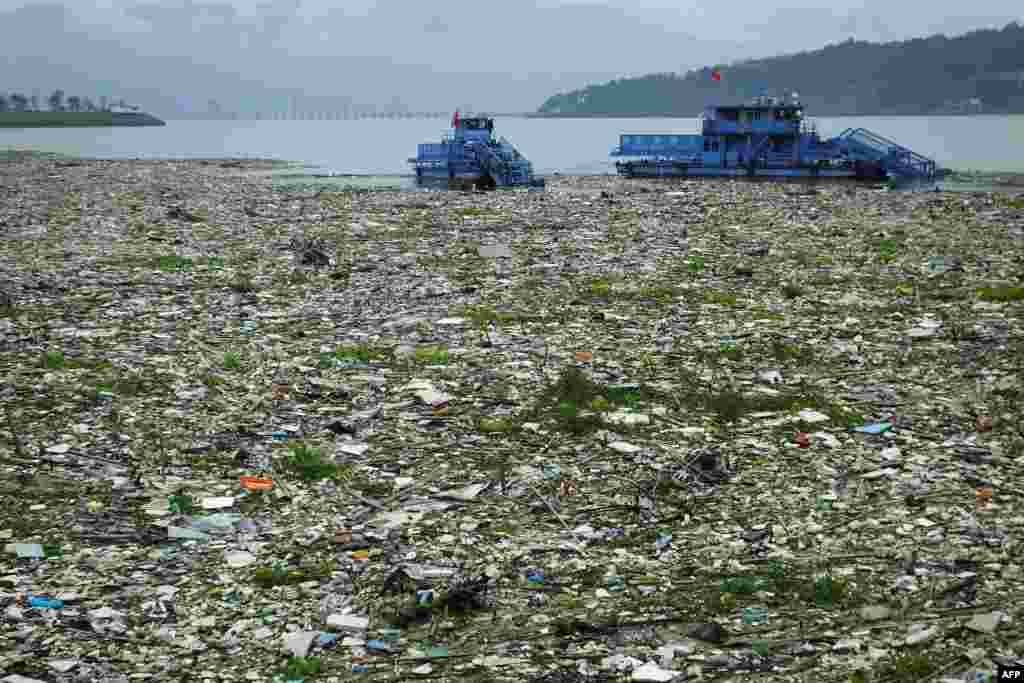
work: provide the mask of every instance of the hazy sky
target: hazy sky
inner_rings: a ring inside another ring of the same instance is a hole
[[[166,96],[204,103],[215,96],[226,105],[241,99],[278,102],[288,93],[324,98],[306,105],[330,107],[342,100],[385,105],[399,99],[413,109],[447,109],[468,104],[492,111],[533,111],[548,95],[616,77],[654,72],[679,71],[719,62],[812,49],[851,37],[872,41],[897,40],[942,32],[950,35],[1024,19],[1019,0],[956,1],[833,0],[827,7],[819,0],[696,2],[689,0],[375,0],[98,0],[52,1],[0,0],[0,92],[19,89],[124,92],[166,108]]]

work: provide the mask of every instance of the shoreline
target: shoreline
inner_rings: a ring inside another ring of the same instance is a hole
[[[58,159],[63,162],[108,164],[113,163],[128,163],[217,166],[227,169],[238,168],[253,172],[311,168],[306,162],[294,160],[228,157],[188,158],[135,158],[131,159],[101,158],[69,154],[36,151],[31,149],[0,148],[0,160]],[[939,179],[940,191],[953,192],[997,192],[1024,193],[1024,172],[980,171],[966,169],[961,171],[953,170],[948,180]],[[383,174],[317,173],[314,169],[308,172],[300,170],[286,178],[295,181],[309,179],[308,183],[292,183],[298,185],[314,185],[321,183],[328,186],[332,180],[371,178],[407,180],[415,176],[408,173]],[[842,179],[785,179],[758,178],[754,179],[735,179],[740,182],[798,185],[809,185],[814,183],[842,185],[858,184],[869,187],[873,184]],[[537,174],[547,179],[567,178],[622,179],[615,174],[574,174],[553,172]],[[656,184],[669,184],[681,182],[703,182],[716,183],[730,180],[726,178],[668,178],[647,180]]]

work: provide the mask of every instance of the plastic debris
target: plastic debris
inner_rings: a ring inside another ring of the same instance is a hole
[[[880,434],[889,431],[893,425],[888,422],[881,422],[879,423],[874,423],[855,427],[853,431],[869,434]]]
[[[799,420],[810,423],[819,423],[829,421],[829,416],[811,409],[802,409],[797,416]]]
[[[210,535],[194,529],[174,526],[167,526],[168,538],[172,539],[189,540],[195,540],[206,541],[210,540]]]
[[[768,622],[768,610],[765,608],[749,607],[743,609],[742,616],[742,620],[745,625],[755,625]]]
[[[252,491],[259,491],[270,490],[273,484],[272,480],[268,478],[255,477],[251,476],[240,476],[240,482],[245,489]]]
[[[292,656],[299,657],[306,657],[308,654],[314,642],[319,636],[319,632],[307,631],[298,631],[283,635],[284,647]]]
[[[226,496],[228,497],[218,497],[204,498],[201,502],[202,508],[210,510],[217,509],[229,508],[233,506],[235,501],[234,497]]]
[[[648,662],[633,671],[630,680],[641,682],[664,682],[671,681],[682,674],[682,672],[662,668],[653,662]]]
[[[30,607],[49,609],[59,609],[64,607],[64,602],[61,600],[40,596],[32,596],[28,598],[28,603]]]
[[[231,551],[224,557],[228,565],[234,568],[246,567],[256,562],[256,557],[250,553],[245,551]]]
[[[19,558],[42,558],[45,556],[42,544],[30,543],[16,543],[14,546],[14,551]]]
[[[328,626],[338,630],[358,633],[367,631],[369,624],[369,618],[353,615],[333,614],[328,616],[326,622]]]
[[[251,159],[225,172],[216,162],[104,161],[64,167],[51,159],[0,153],[0,272],[0,430],[0,484],[17,503],[0,512],[0,545],[7,562],[0,576],[0,673],[66,682],[183,679],[403,680],[483,677],[495,683],[596,683],[614,680],[852,680],[859,670],[880,675],[905,654],[952,654],[933,675],[966,682],[1022,649],[1015,640],[1024,566],[1012,550],[1019,514],[1015,399],[1023,387],[1015,360],[1023,335],[1016,255],[1024,217],[1008,197],[986,193],[879,192],[869,185],[818,184],[812,197],[789,184],[718,181],[674,185],[583,176],[553,178],[544,195],[326,191],[286,186]],[[952,245],[963,270],[933,274],[926,265],[936,244]],[[326,243],[309,263],[286,244],[311,231]],[[202,223],[160,222],[170,202],[205,217]],[[902,604],[927,606],[914,627]]]

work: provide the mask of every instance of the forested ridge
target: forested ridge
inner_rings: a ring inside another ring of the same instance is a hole
[[[697,116],[705,104],[749,98],[762,94],[781,95],[796,91],[809,110],[818,115],[922,114],[939,113],[1024,113],[1024,26],[1015,21],[1000,29],[982,29],[952,38],[941,35],[882,44],[851,40],[816,50],[692,70],[684,74],[665,73],[615,80],[552,96],[537,110],[540,115],[646,116],[650,115]],[[719,70],[721,81],[711,79],[712,71]]]

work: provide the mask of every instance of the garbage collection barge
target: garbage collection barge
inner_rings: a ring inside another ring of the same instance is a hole
[[[496,139],[493,132],[494,120],[488,117],[459,118],[457,112],[452,122],[452,130],[444,134],[439,143],[423,143],[418,145],[416,157],[408,160],[413,166],[418,184],[425,185],[437,184],[458,187],[472,186],[482,189],[492,189],[498,187],[517,187],[540,188],[544,186],[544,180],[535,176],[530,162],[524,157],[503,137]]]
[[[820,138],[814,122],[804,118],[803,106],[794,100],[788,104],[775,97],[759,97],[745,105],[710,106],[706,108],[700,121],[701,134],[691,135],[624,134],[610,156],[620,158],[616,163],[617,173],[628,177],[745,176],[786,177],[821,177],[877,180],[886,179],[928,181],[940,174],[935,162],[875,133],[862,128],[850,128],[831,139]]]

